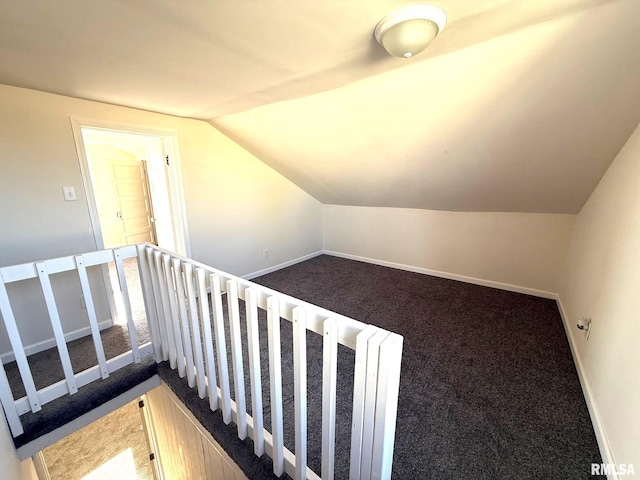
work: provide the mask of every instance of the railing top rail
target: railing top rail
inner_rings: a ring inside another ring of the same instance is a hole
[[[231,422],[234,412],[240,440],[249,435],[254,441],[256,455],[269,454],[274,460],[274,473],[285,472],[297,478],[319,478],[307,465],[307,351],[306,332],[311,331],[323,337],[322,401],[323,477],[333,479],[335,447],[338,343],[355,351],[351,458],[350,471],[358,473],[353,477],[390,479],[403,338],[398,334],[361,322],[147,243],[126,246],[0,268],[0,310],[14,350],[27,395],[17,400],[13,399],[4,370],[0,363],[0,380],[5,394],[0,397],[14,437],[24,433],[19,416],[66,394],[74,394],[83,386],[154,352],[156,361],[166,360],[194,388],[197,384],[199,397],[209,396],[210,408],[217,409],[221,402],[225,423]],[[39,278],[66,378],[37,391],[12,310],[5,284]],[[79,287],[87,301],[87,313],[99,364],[74,374],[50,278],[53,274],[74,271],[79,275]],[[104,266],[113,262],[118,276],[119,297],[127,320],[131,350],[106,361],[86,269],[92,266]],[[284,446],[283,429],[280,318],[292,322],[295,420],[295,455]],[[152,342],[138,345],[127,276],[122,259],[137,258],[140,285]],[[263,425],[261,346],[259,342],[258,307],[265,311],[268,334],[270,391],[273,435]],[[246,340],[248,347],[252,414],[247,413],[244,375],[243,344]],[[228,365],[222,294],[227,302],[232,365]],[[241,332],[239,300],[246,301],[247,332]],[[214,338],[221,386],[216,386],[213,344]],[[233,372],[235,394],[232,402],[229,387],[229,370]],[[208,285],[211,289],[211,302],[207,300]]]
[[[276,296],[281,299],[281,317],[293,322],[293,308],[300,306],[304,307],[308,312],[308,329],[322,335],[323,331],[322,322],[328,318],[334,318],[338,323],[338,342],[352,349],[355,349],[355,336],[368,325],[354,319],[301,300],[245,279],[220,270],[208,265],[161,248],[147,243],[140,245],[192,265],[196,268],[201,268],[206,272],[215,274],[226,280],[231,280],[237,282],[239,298],[244,300],[246,289],[256,289],[258,304],[261,309],[267,310],[267,299],[272,296]],[[85,267],[89,267],[108,263],[115,260],[113,252],[117,250],[122,259],[138,257],[138,245],[126,246],[45,260],[41,262],[45,264],[49,274],[53,274],[77,270],[76,257],[83,257]],[[38,261],[10,266],[0,267],[0,276],[5,284],[39,277],[36,267]],[[223,292],[226,292],[226,285],[222,285]]]
[[[114,261],[113,251],[118,250],[122,259],[137,257],[137,250],[135,245],[131,245],[117,248],[90,252],[51,259],[20,264],[10,266],[0,267],[0,275],[5,284],[38,277],[38,273],[35,265],[43,262],[49,275],[53,274],[76,270],[76,257],[83,257],[85,267],[89,267],[108,263]]]
[[[238,286],[238,295],[240,299],[245,300],[245,291],[249,289],[256,289],[258,306],[267,311],[267,298],[274,296],[280,298],[281,317],[293,322],[293,308],[298,307],[304,307],[307,312],[307,328],[323,336],[323,321],[329,318],[336,319],[338,326],[338,342],[351,349],[355,349],[356,339],[357,334],[365,328],[367,324],[346,316],[337,313],[277,291],[243,278],[228,273],[192,259],[174,253],[151,244],[141,244],[146,247],[189,263],[210,273],[216,274],[225,279],[235,281]],[[225,285],[222,290],[226,291]]]

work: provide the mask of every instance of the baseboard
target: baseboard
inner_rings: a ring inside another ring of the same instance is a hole
[[[268,268],[244,275],[242,278],[248,280],[277,271],[278,270],[294,265],[318,256],[323,254],[323,251],[318,251],[286,262]]]
[[[374,264],[427,275],[453,280],[519,293],[550,299],[557,299],[557,294],[551,292],[499,282],[434,270],[424,268],[380,260],[327,250],[323,250],[323,254]]]
[[[578,352],[574,337],[570,333],[573,324],[563,306],[560,296],[556,295],[556,300],[572,355],[591,420],[596,438],[602,458],[603,464],[616,464],[616,462],[605,429],[598,411],[597,405],[584,371],[583,365]],[[615,474],[611,474],[607,476],[609,480],[619,480],[619,475]]]
[[[327,250],[323,250],[323,254],[409,271],[484,286],[555,300],[559,310],[581,386],[602,459],[603,464],[616,464],[614,456],[592,392],[588,381],[570,329],[572,324],[569,320],[560,298],[556,293],[471,277],[385,261]],[[609,480],[621,480],[617,474],[612,474],[607,476]]]
[[[29,345],[25,347],[25,352],[27,356],[55,347],[56,343],[54,337],[46,340]],[[91,334],[91,330],[89,326],[84,327],[65,334],[65,339],[67,343],[74,340],[87,336]],[[4,364],[14,361],[15,357],[13,351],[11,351],[0,354],[0,361]],[[98,325],[100,330],[103,330],[112,326],[113,326],[113,321],[109,319],[99,323]]]

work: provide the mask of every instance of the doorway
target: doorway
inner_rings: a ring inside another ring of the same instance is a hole
[[[181,172],[176,133],[98,121],[71,118],[71,123],[83,179],[95,243],[97,250],[147,242],[183,256],[190,257],[190,249]],[[114,262],[101,269],[103,281],[111,315],[112,324],[123,326],[128,322],[122,306]],[[125,260],[125,273],[128,283],[134,287],[130,293],[135,327],[144,330],[144,315],[144,308],[135,260]]]
[[[131,128],[97,122],[72,119],[72,123],[97,249],[112,248],[132,244],[148,242],[184,256],[190,256],[182,181],[175,133],[160,132],[139,128]]]
[[[158,244],[155,213],[167,224],[168,235],[163,235],[162,241],[163,247],[173,251],[175,247],[170,210],[161,209],[160,205],[168,207],[168,202],[159,202],[166,198],[166,188],[157,189],[152,200],[148,169],[147,150],[135,148],[143,145],[114,143],[117,139],[110,133],[105,136],[102,132],[90,129],[83,129],[83,138],[89,164],[101,231],[105,248],[112,248],[144,242]],[[101,143],[102,139],[111,143]]]

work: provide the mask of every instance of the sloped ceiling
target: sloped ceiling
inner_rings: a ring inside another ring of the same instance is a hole
[[[446,10],[450,23],[424,54],[409,60],[389,58],[372,37],[373,27],[389,11],[412,2],[366,1],[195,1],[191,2],[114,0],[106,2],[32,0],[28,2],[3,2],[0,12],[0,83],[207,120],[324,203],[474,211],[503,211],[577,213],[640,119],[640,1],[634,0],[443,0],[434,2]]]

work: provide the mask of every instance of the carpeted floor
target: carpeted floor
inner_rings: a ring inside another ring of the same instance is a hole
[[[189,388],[186,378],[181,378],[169,367],[168,362],[162,362],[158,367],[158,374],[222,446],[251,480],[274,479],[271,459],[265,454],[260,461],[253,455],[253,445],[250,439],[239,441],[235,424],[224,425],[220,411],[210,412],[208,401],[199,399],[196,389]],[[316,472],[320,472],[321,448],[322,364],[322,337],[310,331],[307,335],[307,347],[308,443],[308,465]],[[348,474],[354,365],[354,351],[339,345],[337,388],[339,392],[336,408],[336,437],[340,450],[336,452],[336,478],[347,478]],[[281,320],[281,350],[284,445],[295,453],[295,420],[294,399],[293,336],[290,322]],[[262,395],[264,425],[267,430],[271,430],[270,410],[267,329],[265,311],[259,310]],[[226,297],[223,300],[227,357],[231,398],[235,401],[235,389],[233,376],[230,331]],[[243,341],[244,378],[247,411],[251,414],[252,408],[247,343]],[[239,301],[241,336],[246,339],[246,318],[244,301]]]
[[[105,380],[98,380],[80,388],[76,394],[58,398],[44,405],[41,411],[36,413],[28,412],[20,417],[24,430],[23,434],[13,439],[16,447],[20,447],[64,425],[128,391],[152,377],[157,373],[157,365],[153,356],[142,357],[141,363],[134,363],[126,366],[114,372]]]
[[[253,280],[261,284],[353,318],[397,332],[405,337],[393,474],[394,479],[582,479],[590,477],[590,464],[602,462],[557,307],[554,301],[327,256],[321,256]],[[272,478],[270,461],[265,455],[261,463],[254,460],[250,440],[242,442],[235,437],[235,425],[223,426],[219,412],[210,412],[206,404],[176,374],[161,363],[158,372],[252,479]],[[308,466],[320,473],[321,413],[321,337],[310,332],[307,337],[308,357]],[[347,478],[353,379],[353,351],[340,347],[338,363],[336,478]],[[282,332],[285,445],[294,451],[292,346],[290,322],[282,321]],[[262,368],[265,426],[269,429],[268,369]],[[265,314],[260,314],[263,366],[267,363]],[[248,410],[251,404],[245,348],[245,382]]]
[[[25,433],[14,439],[15,446],[21,446],[53,430],[132,388],[155,374],[157,367],[152,356],[147,356],[138,364],[131,364],[111,374],[107,379],[94,382],[79,389],[78,393],[72,396],[64,396],[44,405],[41,411],[35,414],[29,412],[21,417]],[[29,365],[37,390],[65,379],[57,347],[28,356]],[[150,341],[137,266],[136,259],[125,259],[124,267],[131,298],[132,314],[138,339],[138,345],[142,345]],[[87,336],[67,343],[69,354],[74,372],[78,373],[98,364],[92,337]],[[100,332],[101,339],[107,360],[131,350],[128,332],[126,325],[115,325]],[[3,365],[15,400],[25,396],[25,391],[16,361]],[[117,287],[117,276],[112,262],[110,269],[113,285]]]
[[[397,332],[405,337],[401,379],[393,479],[578,479],[591,478],[589,464],[602,462],[559,312],[554,301],[328,256],[321,256],[253,280],[258,283],[356,319]],[[336,451],[348,449],[347,438],[341,438]]]
[[[28,361],[36,388],[40,389],[64,379],[64,373],[57,348],[55,347],[29,356]],[[74,372],[78,373],[98,364],[92,337],[88,336],[69,342],[67,345]],[[101,331],[101,339],[107,360],[131,350],[126,326],[116,325]],[[15,400],[25,396],[25,391],[16,362],[12,361],[4,365],[5,369]],[[145,343],[150,340],[143,338]]]
[[[393,479],[591,479],[590,465],[601,460],[557,306],[554,301],[327,256],[321,256],[253,280],[255,282],[356,319],[400,333],[405,337],[393,472]],[[268,456],[256,463],[250,440],[238,441],[234,425],[224,426],[219,412],[210,412],[205,403],[166,365],[161,364],[158,372],[252,480],[273,478]],[[308,359],[308,466],[320,473],[321,443],[321,337],[311,333],[307,335]],[[336,478],[347,478],[350,442],[350,421],[353,381],[353,352],[341,347],[338,359],[338,416],[336,442]],[[282,321],[283,381],[285,445],[294,452],[292,339],[289,321]],[[262,373],[265,426],[269,427],[268,370],[263,367]],[[260,312],[261,339],[266,339],[265,315]],[[249,380],[245,365],[245,387],[250,411]],[[244,326],[244,307],[241,303],[241,322]],[[261,352],[266,366],[266,346]]]
[[[124,259],[124,268],[130,295],[132,315],[137,335],[138,345],[142,345],[150,341],[136,258]],[[57,348],[55,347],[28,356],[28,361],[36,388],[40,389],[64,379],[62,366]],[[100,332],[101,339],[107,361],[131,349],[127,327],[125,323],[124,312],[122,312],[122,324],[117,324]],[[78,373],[98,364],[92,337],[86,336],[67,343],[74,373]],[[15,399],[19,399],[26,394],[16,362],[12,361],[4,365],[5,370]],[[108,267],[112,284],[116,289],[118,284],[117,275],[113,261]],[[87,316],[86,323],[87,328],[89,324]]]

